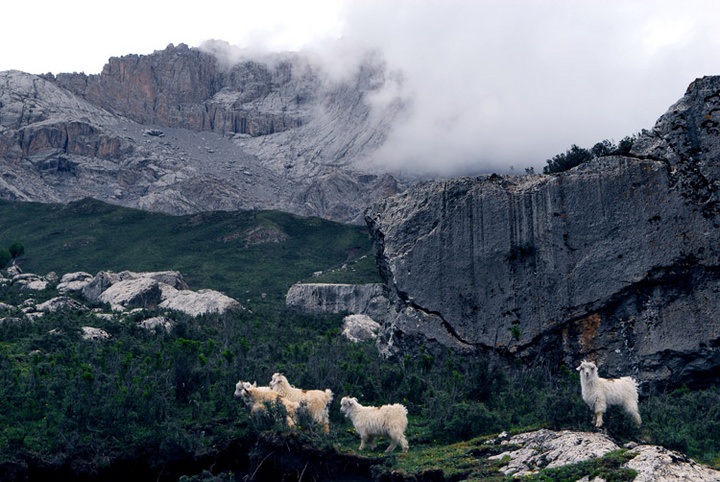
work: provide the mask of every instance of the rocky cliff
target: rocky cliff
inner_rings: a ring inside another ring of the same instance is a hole
[[[389,356],[408,343],[434,342],[466,350],[487,350],[527,357],[538,355],[556,364],[574,364],[584,357],[597,360],[606,375],[634,375],[647,386],[684,383],[703,384],[719,376],[720,314],[720,238],[717,194],[720,154],[720,77],[707,77],[691,83],[684,97],[662,116],[652,131],[643,132],[629,157],[602,158],[557,175],[541,176],[468,178],[421,184],[399,195],[376,202],[366,213],[382,274],[390,290],[394,311],[382,332],[382,348]]]
[[[369,171],[366,167],[375,150],[383,143],[390,125],[402,108],[402,102],[371,103],[370,98],[386,84],[387,71],[383,62],[370,54],[345,80],[334,80],[303,56],[292,54],[240,61],[231,65],[211,53],[180,44],[146,56],[132,55],[111,59],[99,75],[67,74],[36,76],[14,71],[0,73],[0,194],[1,198],[47,202],[66,202],[88,197],[130,207],[181,214],[210,210],[279,209],[302,215],[313,215],[344,221],[361,222],[363,209],[373,201],[402,189],[392,175]]]
[[[379,283],[360,285],[317,283],[304,283],[292,285],[286,296],[286,306],[291,309],[309,313],[341,313],[345,312],[368,315],[377,321],[383,321],[388,311],[388,300],[385,294],[385,286]]]

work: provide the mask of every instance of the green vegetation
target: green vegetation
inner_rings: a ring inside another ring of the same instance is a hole
[[[341,224],[316,218],[304,218],[280,212],[264,211],[217,212],[183,216],[174,216],[113,206],[94,200],[87,199],[64,206],[0,201],[0,219],[4,220],[0,234],[0,247],[22,238],[27,254],[23,257],[21,266],[24,271],[42,274],[52,271],[62,274],[75,271],[84,271],[94,274],[102,270],[120,271],[124,270],[139,271],[177,270],[181,272],[192,289],[206,288],[219,290],[241,301],[266,294],[269,299],[281,300],[292,283],[310,279],[315,271],[329,271],[323,279],[354,283],[379,281],[366,228]]]
[[[8,246],[8,251],[13,259],[15,259],[23,255],[24,253],[24,246],[19,241],[15,241]]]
[[[3,268],[11,261],[12,257],[11,253],[5,248],[0,248],[0,269]]]
[[[489,457],[501,454],[510,450],[518,450],[520,446],[502,445],[496,442],[493,437],[479,437],[470,440],[436,447],[424,447],[404,455],[399,455],[381,467],[386,470],[389,465],[397,472],[408,474],[416,474],[439,469],[447,480],[465,480],[472,481],[505,482],[518,479],[503,474],[500,469],[508,463],[508,457],[489,461]],[[553,469],[537,467],[538,473],[520,478],[519,480],[534,482],[538,481],[557,482],[563,481],[572,482],[588,476],[591,481],[598,476],[608,481],[619,482],[632,481],[637,474],[634,470],[623,468],[624,464],[635,456],[624,449],[619,451],[611,452],[602,457]]]
[[[612,155],[628,155],[636,139],[636,135],[624,137],[616,146],[612,141],[606,139],[597,143],[590,149],[581,148],[574,144],[565,153],[557,154],[551,159],[547,159],[547,166],[544,167],[543,172],[548,174],[566,171],[572,168],[596,158]]]
[[[362,454],[375,475],[396,471],[413,474],[435,469],[451,480],[511,480],[497,470],[507,462],[487,460],[508,448],[488,444],[490,434],[541,428],[591,430],[591,414],[581,399],[578,375],[572,367],[543,365],[519,359],[509,364],[489,359],[479,353],[471,357],[422,347],[399,360],[382,360],[372,342],[353,344],[339,334],[342,315],[312,316],[286,311],[281,300],[289,284],[300,279],[333,278],[340,282],[370,282],[378,276],[365,264],[370,251],[367,235],[361,228],[275,213],[223,213],[178,217],[136,212],[88,201],[66,207],[0,203],[0,212],[13,214],[12,230],[3,228],[0,244],[7,244],[5,237],[23,240],[28,247],[22,266],[29,272],[68,271],[179,269],[194,289],[213,288],[241,298],[250,311],[196,318],[153,310],[111,320],[97,318],[92,312],[54,312],[29,322],[19,310],[0,311],[0,468],[31,461],[54,475],[61,467],[79,474],[117,473],[126,462],[160,480],[241,480],[289,450],[315,451],[323,457],[348,457],[349,463],[358,463],[359,437],[338,409],[341,396],[350,395],[369,405],[401,402],[409,408],[409,453],[381,454],[389,442],[381,439],[377,451]],[[606,415],[607,430],[617,441],[642,440],[680,450],[700,461],[720,467],[720,395],[715,388],[698,391],[683,389],[640,401],[644,425],[638,430],[619,408],[613,406]],[[292,431],[278,426],[282,409],[271,410],[270,418],[250,419],[242,402],[232,398],[237,379],[267,384],[275,371],[282,371],[294,385],[306,388],[331,388],[336,395],[331,408],[331,433],[326,436],[308,420]],[[594,473],[608,480],[631,480],[632,474],[620,467],[628,454],[617,453],[586,463],[540,472],[532,480],[571,480]],[[176,321],[171,332],[152,333],[138,326],[139,320],[162,314]],[[0,302],[19,307],[30,295],[15,285],[0,286]],[[284,240],[256,245],[242,241],[247,233],[265,229]],[[100,327],[112,336],[108,341],[82,340],[82,326]],[[38,303],[58,295],[53,288],[31,294]],[[321,257],[316,251],[329,248]]]
[[[24,247],[21,242],[15,241],[10,244],[8,248],[0,248],[0,269],[5,267],[12,259],[16,259],[24,254]]]
[[[562,467],[551,469],[546,469],[535,475],[528,476],[522,479],[531,482],[539,481],[556,482],[568,482],[575,481],[587,476],[591,481],[598,477],[609,482],[620,482],[631,481],[636,477],[637,472],[631,469],[622,468],[623,463],[624,464],[635,456],[625,450],[611,452],[600,458],[590,460]]]

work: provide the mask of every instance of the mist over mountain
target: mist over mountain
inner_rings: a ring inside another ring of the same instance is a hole
[[[386,94],[396,89],[397,80],[379,55],[371,52],[355,52],[346,66],[339,66],[302,54],[268,54],[238,57],[227,44],[212,41],[200,49],[171,45],[148,56],[130,55],[111,59],[98,76],[79,73],[36,76],[15,71],[1,73],[0,110],[1,197],[5,199],[50,202],[67,202],[87,197],[131,207],[180,214],[207,210],[278,209],[301,215],[313,215],[346,222],[361,222],[363,209],[375,199],[401,191],[410,177],[393,175],[379,168],[374,158],[394,123],[402,121],[403,98]]]

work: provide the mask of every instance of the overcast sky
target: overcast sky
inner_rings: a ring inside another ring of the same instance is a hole
[[[716,0],[353,0],[194,1],[192,9],[182,2],[125,0],[115,3],[79,0],[41,0],[33,2],[7,2],[3,7],[3,27],[0,31],[0,70],[16,69],[31,73],[83,71],[88,74],[99,73],[109,57],[164,49],[170,43],[197,46],[212,38],[243,48],[264,48],[271,51],[310,49],[336,51],[338,41],[381,50],[391,69],[403,72],[402,95],[412,100],[412,115],[394,130],[381,159],[397,168],[434,170],[450,175],[533,166],[540,170],[547,159],[575,144],[586,147],[606,138],[617,141],[652,125],[698,76],[720,74],[720,3]],[[336,59],[347,64],[347,56]]]

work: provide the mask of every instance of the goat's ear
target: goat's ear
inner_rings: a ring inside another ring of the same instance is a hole
[[[582,367],[582,364],[576,368],[577,371],[581,371]]]

